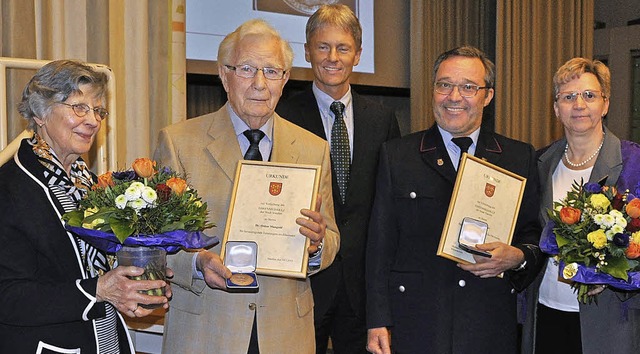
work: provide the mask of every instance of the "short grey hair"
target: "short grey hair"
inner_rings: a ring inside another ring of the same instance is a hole
[[[28,122],[28,129],[35,129],[36,125],[34,118],[44,118],[51,113],[54,104],[66,101],[70,95],[82,93],[80,86],[85,84],[91,86],[97,97],[106,98],[108,80],[107,76],[82,62],[74,60],[57,60],[49,63],[40,68],[27,84],[23,91],[21,100],[18,104],[18,111]]]
[[[293,65],[293,51],[288,41],[284,40],[276,29],[272,27],[269,23],[261,19],[254,19],[246,21],[242,24],[234,31],[226,36],[219,45],[217,61],[219,65],[237,65],[232,62],[237,45],[248,35],[261,35],[270,36],[276,39],[279,43],[285,66],[283,69],[288,71]]]

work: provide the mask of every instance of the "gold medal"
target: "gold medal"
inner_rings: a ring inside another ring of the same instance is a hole
[[[563,277],[566,279],[571,279],[576,275],[578,270],[578,266],[577,263],[570,263],[565,266],[563,270]]]
[[[234,273],[229,280],[233,283],[240,286],[246,286],[251,285],[254,281],[253,277],[249,275],[241,273]]]

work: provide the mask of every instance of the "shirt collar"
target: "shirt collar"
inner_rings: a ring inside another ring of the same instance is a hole
[[[228,112],[237,137],[241,135],[245,130],[251,129],[233,110],[230,104],[227,104],[227,110]],[[272,117],[268,119],[266,123],[258,129],[264,132],[269,141],[273,141],[272,137],[273,135],[273,114]]]
[[[330,105],[336,100],[326,93],[319,88],[314,80],[312,86],[312,90],[316,99],[318,103],[319,108],[326,113],[333,115],[330,110]],[[348,90],[343,97],[341,97],[338,101],[342,102],[346,107],[350,107],[352,99],[351,89],[350,85]]]

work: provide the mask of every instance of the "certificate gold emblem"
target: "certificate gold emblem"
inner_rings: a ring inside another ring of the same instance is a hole
[[[251,285],[254,281],[253,277],[249,275],[241,273],[234,273],[229,280],[233,283],[240,286],[244,286]]]
[[[489,183],[486,183],[485,188],[485,195],[490,198],[494,196],[496,186]]]
[[[281,193],[282,189],[282,183],[280,182],[270,182],[269,191],[269,193],[273,196],[277,196]]]

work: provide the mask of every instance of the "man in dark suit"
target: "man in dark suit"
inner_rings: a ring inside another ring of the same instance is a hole
[[[368,348],[372,353],[390,353],[390,346],[398,353],[516,353],[518,349],[516,310],[516,291],[522,290],[535,277],[541,257],[538,242],[540,231],[537,215],[539,201],[535,153],[531,145],[513,140],[481,128],[483,110],[492,100],[494,93],[495,71],[493,63],[476,47],[460,47],[444,53],[437,60],[434,67],[433,109],[436,124],[430,129],[382,144],[375,199],[370,224],[367,252],[367,304]],[[474,256],[475,264],[458,264],[436,255],[456,177],[456,172],[463,143],[451,138],[461,138],[469,144],[467,152],[526,178],[526,186],[511,246],[500,242],[481,244],[476,247],[492,254],[491,258]]]
[[[375,178],[380,146],[384,141],[401,136],[393,111],[352,92],[349,81],[353,68],[360,60],[362,31],[358,19],[346,5],[328,5],[320,8],[307,22],[306,31],[305,58],[311,64],[315,78],[310,87],[279,105],[276,110],[281,116],[329,141],[331,147],[333,190],[336,219],[341,234],[341,246],[334,262],[329,268],[310,277],[315,305],[314,310],[317,353],[326,354],[329,336],[335,353],[366,353],[366,345],[364,263],[367,229],[375,187]],[[339,138],[340,128],[346,128],[345,139]]]

